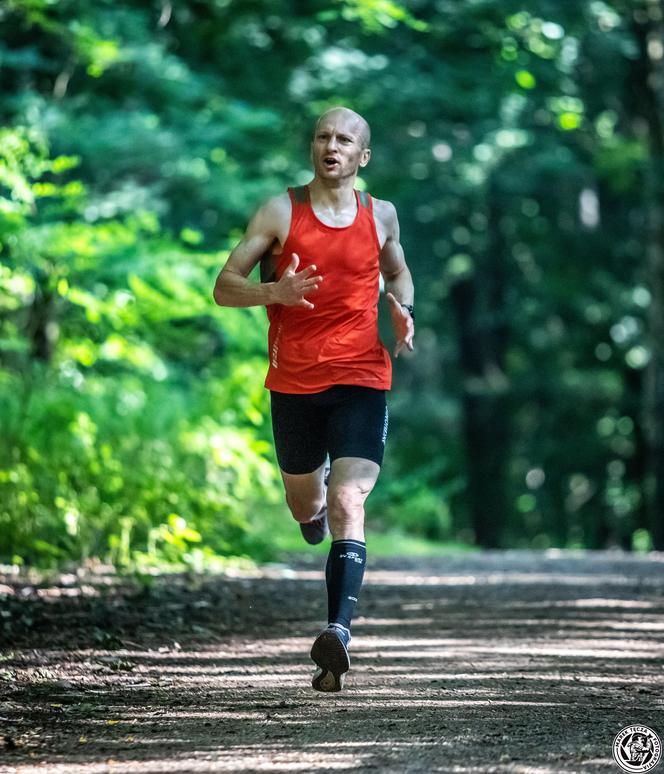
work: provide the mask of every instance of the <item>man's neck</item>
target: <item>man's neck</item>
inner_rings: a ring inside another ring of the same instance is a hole
[[[308,186],[312,202],[320,205],[334,211],[342,210],[353,205],[355,201],[354,187],[355,181],[355,177],[349,178],[339,181],[328,182],[316,177]]]

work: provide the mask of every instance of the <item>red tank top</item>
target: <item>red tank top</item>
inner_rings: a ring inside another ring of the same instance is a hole
[[[379,243],[373,217],[373,203],[370,194],[356,191],[357,213],[354,222],[346,227],[330,227],[318,219],[311,206],[308,187],[288,188],[293,207],[289,233],[280,255],[276,257],[274,279],[279,279],[295,253],[300,257],[299,271],[312,264],[323,278],[318,290],[306,297],[316,307],[312,310],[300,306],[268,305],[270,362],[265,385],[270,390],[289,393],[315,393],[338,384],[365,386],[385,390],[391,388],[391,363],[389,355],[380,340],[377,327],[379,288]]]

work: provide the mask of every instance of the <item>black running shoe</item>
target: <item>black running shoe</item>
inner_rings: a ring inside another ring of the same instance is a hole
[[[319,544],[326,538],[329,533],[327,514],[327,506],[323,507],[321,515],[309,522],[305,523],[300,523],[300,528],[303,536],[306,542],[313,545]]]
[[[343,627],[331,624],[319,634],[314,642],[310,654],[312,659],[316,664],[318,668],[312,680],[312,687],[316,690],[324,692],[339,692],[343,687],[346,673],[351,665],[347,647],[350,637],[350,632]]]

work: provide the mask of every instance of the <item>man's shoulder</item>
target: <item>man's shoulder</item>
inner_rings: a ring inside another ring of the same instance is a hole
[[[290,199],[287,193],[282,193],[273,196],[264,201],[258,210],[257,215],[258,222],[270,227],[277,229],[281,226],[286,225],[290,222],[291,212],[291,204]]]
[[[290,215],[291,207],[291,203],[290,198],[287,192],[283,192],[266,199],[261,208],[267,214],[279,215],[284,214]]]
[[[395,221],[397,218],[397,212],[393,203],[387,200],[383,200],[372,196],[375,216],[383,222],[388,223]]]

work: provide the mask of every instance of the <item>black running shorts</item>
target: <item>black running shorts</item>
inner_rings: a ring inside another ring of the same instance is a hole
[[[272,422],[277,456],[280,467],[284,472],[292,474],[303,474],[312,472],[322,465],[328,453],[331,460],[341,457],[356,457],[382,464],[388,424],[388,414],[384,390],[352,385],[337,385],[321,392],[306,394],[290,394],[271,391]]]

